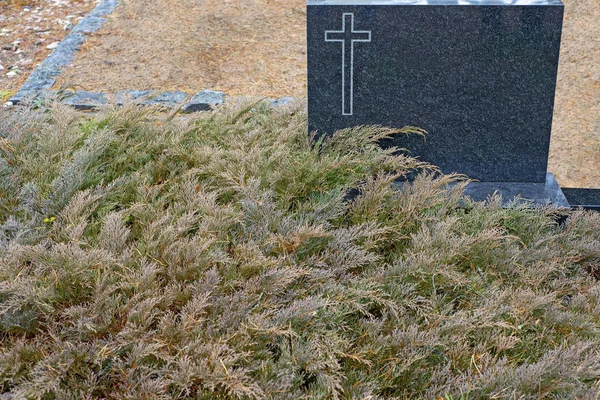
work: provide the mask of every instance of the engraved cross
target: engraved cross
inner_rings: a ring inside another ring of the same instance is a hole
[[[343,13],[342,18],[342,31],[325,31],[325,42],[342,42],[342,115],[353,115],[353,86],[354,64],[354,42],[371,42],[371,31],[354,31],[354,13]]]

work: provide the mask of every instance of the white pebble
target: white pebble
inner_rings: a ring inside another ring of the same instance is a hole
[[[11,72],[6,73],[6,76],[10,78],[15,77],[17,74],[17,72],[13,71],[9,71]]]
[[[45,47],[48,48],[46,49],[52,50],[58,47],[59,43],[60,42],[54,42],[49,45]]]

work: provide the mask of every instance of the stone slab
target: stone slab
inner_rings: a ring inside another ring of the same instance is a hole
[[[83,20],[75,26],[72,30],[72,32],[79,32],[88,34],[89,33],[93,33],[99,30],[106,20],[105,18],[97,17],[88,17]]]
[[[561,0],[349,0],[307,0],[307,5],[333,5],[342,6],[351,4],[352,5],[406,5],[410,6],[415,5],[473,5],[477,6],[488,5],[492,5],[496,6],[501,5],[562,5]]]
[[[505,204],[509,203],[519,198],[519,202],[524,202],[542,205],[553,205],[557,207],[569,208],[570,204],[552,173],[547,173],[545,183],[503,182],[471,182],[465,189],[464,193],[476,201],[483,201],[496,192],[501,195]]]
[[[81,91],[77,91],[72,93],[67,94],[67,97],[63,101],[64,103],[73,107],[79,110],[93,110],[97,108],[102,105],[106,104],[106,97],[104,93],[98,92]]]
[[[277,107],[289,104],[295,101],[296,100],[292,97],[282,97],[271,101],[272,108],[273,107]]]
[[[225,100],[225,93],[217,91],[208,90],[204,90],[195,94],[181,109],[182,112],[190,113],[202,111],[207,111],[211,109],[213,105],[223,104]]]
[[[72,32],[64,38],[60,43],[42,63],[44,65],[56,67],[62,67],[68,65],[72,61],[74,54],[80,47],[86,39],[84,33]]]
[[[562,188],[563,191],[571,206],[574,207],[579,207],[600,212],[600,189],[582,188]]]
[[[487,1],[307,0],[308,52],[308,97],[309,129],[325,135],[349,126],[376,124],[395,127],[410,125],[428,130],[427,140],[417,136],[399,136],[386,144],[409,149],[413,155],[439,166],[444,173],[459,172],[479,181],[545,183],[564,5],[558,0]]]
[[[140,103],[143,105],[151,106],[155,105],[167,107],[173,107],[180,103],[184,102],[187,99],[188,95],[187,93],[179,91],[172,92],[162,92],[155,95]]]
[[[116,101],[117,105],[122,105],[129,102],[134,103],[139,103],[157,94],[157,92],[150,90],[123,90],[116,93]]]
[[[105,16],[111,14],[119,4],[119,0],[105,0],[97,5],[87,16],[93,18]]]

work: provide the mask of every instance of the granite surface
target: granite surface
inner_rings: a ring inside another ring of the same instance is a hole
[[[182,107],[181,111],[188,113],[210,110],[212,106],[224,103],[225,99],[225,93],[217,91],[206,90],[197,93]]]
[[[505,204],[511,202],[515,202],[520,203],[524,202],[542,205],[553,205],[559,207],[570,207],[570,203],[558,184],[553,174],[547,173],[545,183],[517,182],[472,182],[466,186],[464,193],[476,201],[483,201],[496,192],[501,195]]]
[[[377,124],[396,127],[408,125],[417,126],[429,131],[426,140],[417,136],[400,136],[386,143],[408,149],[412,154],[440,167],[444,173],[458,172],[483,182],[525,182],[545,184],[563,13],[563,5],[557,0],[520,2],[496,1],[470,1],[463,7],[457,1],[441,0],[423,2],[395,1],[309,0],[307,4],[308,54],[308,95],[309,129],[325,135],[349,126]]]
[[[33,90],[19,92],[19,103],[27,104],[36,101],[58,100],[79,110],[94,110],[104,105],[112,103],[121,106],[131,103],[141,106],[158,106],[165,109],[174,108],[184,103],[180,110],[184,113],[192,113],[211,110],[215,106],[225,104],[227,97],[224,92],[209,90],[205,90],[196,93],[191,96],[187,93],[179,91],[169,92],[163,92],[151,90],[126,90],[118,92],[115,96],[101,92],[79,91]],[[286,105],[296,100],[291,97],[284,97],[276,99],[265,99],[274,108]]]
[[[600,189],[578,188],[563,188],[563,191],[569,203],[573,207],[582,207],[582,208],[596,211],[600,211]]]
[[[78,92],[68,93],[64,101],[65,104],[70,105],[77,109],[82,110],[91,110],[95,109],[100,106],[107,103],[106,97],[102,92],[76,91]]]

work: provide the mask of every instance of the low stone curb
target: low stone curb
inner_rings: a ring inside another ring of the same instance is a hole
[[[61,72],[61,68],[69,64],[73,59],[76,52],[86,40],[88,35],[98,30],[107,19],[103,17],[112,13],[119,3],[118,0],[104,0],[72,29],[69,34],[47,58],[39,64],[14,96],[9,99],[9,103],[14,105],[20,103],[27,97],[34,96],[39,92],[50,88],[53,86]]]
[[[181,108],[181,112],[191,113],[209,110],[213,107],[225,103],[227,97],[225,93],[217,91],[207,90],[195,93],[190,97],[188,93],[180,91],[164,92],[149,90],[125,90],[117,93],[112,100],[109,95],[102,92],[81,91],[65,92],[60,93],[55,90],[29,91],[20,99],[18,103],[33,102],[39,100],[43,101],[48,98],[59,98],[65,104],[69,105],[78,110],[89,111],[97,109],[109,103],[109,99],[120,106],[130,103],[142,106],[155,106],[167,109],[174,108],[185,102]],[[274,107],[290,103],[295,100],[291,97],[284,97],[277,99],[268,99]]]

